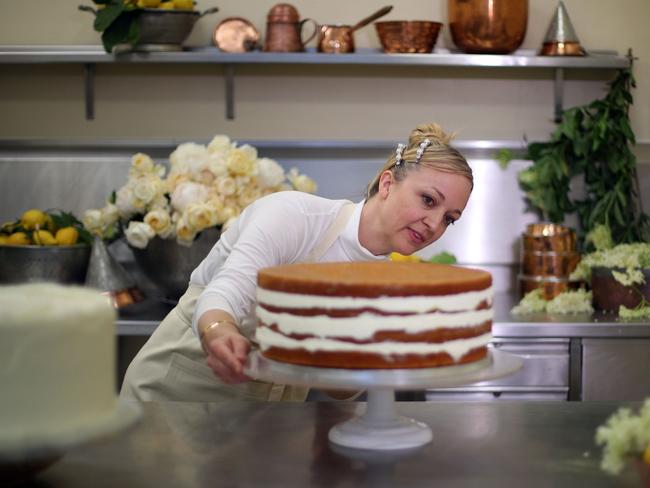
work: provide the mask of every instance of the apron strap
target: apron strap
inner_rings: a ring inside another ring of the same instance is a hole
[[[300,262],[305,262],[305,263],[318,261],[333,244],[343,231],[354,212],[355,206],[354,202],[346,202],[340,210],[335,219],[327,230],[322,238],[303,260]]]

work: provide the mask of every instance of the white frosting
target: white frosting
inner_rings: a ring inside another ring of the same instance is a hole
[[[441,343],[403,342],[388,341],[365,344],[358,344],[331,339],[313,338],[298,340],[287,337],[272,330],[267,327],[259,327],[257,331],[257,339],[263,351],[273,347],[295,350],[302,349],[312,352],[318,351],[339,352],[356,352],[373,353],[387,356],[403,354],[413,354],[422,355],[439,353],[443,352],[447,353],[456,361],[473,349],[487,345],[492,337],[491,332],[473,338],[453,340]]]
[[[107,299],[96,291],[80,287],[69,287],[53,284],[29,284],[10,286],[0,286],[0,309],[3,315],[0,324],[0,442],[13,443],[73,432],[77,429],[93,424],[114,412],[117,400],[115,389],[115,312]]]
[[[435,312],[431,313],[400,316],[387,316],[366,312],[354,317],[342,317],[334,318],[326,315],[306,316],[299,316],[287,313],[275,313],[258,306],[257,315],[261,322],[267,325],[275,324],[280,332],[288,335],[293,334],[307,334],[319,337],[349,337],[357,339],[370,339],[376,332],[384,330],[406,330],[410,333],[415,333],[435,330],[439,328],[461,328],[481,325],[487,321],[491,321],[493,317],[493,309],[472,310],[464,312],[448,313]]]
[[[397,313],[401,312],[410,313],[422,313],[434,310],[451,312],[473,310],[482,302],[486,300],[491,307],[492,299],[492,286],[483,290],[436,296],[409,296],[403,297],[385,296],[373,298],[342,296],[324,296],[282,292],[270,290],[258,287],[257,292],[257,303],[285,308],[306,309],[316,308],[333,309],[349,309],[372,308],[384,312]]]

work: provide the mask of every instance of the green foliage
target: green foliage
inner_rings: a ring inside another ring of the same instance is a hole
[[[448,252],[444,251],[444,252],[439,253],[432,256],[428,259],[428,262],[442,264],[456,264],[457,262],[456,256]]]
[[[79,242],[85,244],[92,245],[93,237],[85,228],[82,222],[77,219],[72,213],[59,210],[46,212],[50,215],[56,228],[75,227],[79,234]]]
[[[610,229],[615,244],[650,240],[650,218],[642,212],[636,169],[636,159],[631,148],[635,143],[635,137],[630,125],[629,109],[633,101],[631,90],[636,86],[631,67],[620,71],[614,80],[610,83],[607,95],[586,105],[572,108],[565,111],[560,123],[552,134],[549,142],[528,144],[528,159],[533,160],[533,165],[519,174],[520,185],[525,192],[530,207],[538,212],[544,220],[562,223],[567,214],[576,212],[580,223],[579,237],[582,243],[586,234],[599,225],[604,225]],[[586,195],[581,199],[572,199],[570,195],[572,180],[581,177],[584,181]]]
[[[93,0],[95,4],[101,5],[103,8],[97,9],[94,25],[95,30],[102,33],[101,37],[104,48],[107,53],[111,53],[115,45],[123,43],[136,44],[139,38],[139,27],[138,18],[144,10],[136,6],[134,2],[123,2],[123,0]]]

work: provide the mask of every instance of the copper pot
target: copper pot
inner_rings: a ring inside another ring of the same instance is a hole
[[[443,23],[428,21],[384,21],[375,23],[377,33],[384,52],[391,53],[431,53],[434,47]]]
[[[448,0],[449,25],[453,41],[460,50],[469,53],[509,54],[521,46],[526,33],[528,17],[528,0]]]
[[[351,53],[355,51],[354,37],[353,33],[373,21],[387,14],[392,10],[393,6],[386,6],[367,17],[363,19],[353,26],[347,25],[321,25],[318,43],[318,51],[326,53]]]
[[[301,52],[305,50],[305,45],[309,43],[318,33],[318,24],[312,19],[307,18],[300,20],[298,12],[296,8],[289,4],[278,4],[271,8],[267,16],[267,26],[264,47],[264,51],[271,52]],[[311,23],[313,26],[313,32],[305,40],[303,37],[303,28],[306,23]]]

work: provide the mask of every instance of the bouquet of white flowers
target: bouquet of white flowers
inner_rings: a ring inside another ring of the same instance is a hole
[[[216,135],[207,146],[190,142],[181,144],[169,155],[170,167],[167,173],[164,166],[156,163],[147,154],[139,153],[133,155],[128,180],[125,185],[115,192],[103,208],[86,210],[82,221],[89,231],[106,239],[113,239],[123,232],[129,244],[143,250],[154,236],[166,239],[174,239],[181,245],[190,246],[200,231],[217,226],[224,228],[249,204],[261,197],[271,193],[291,189],[313,193],[317,190],[314,181],[294,168],[287,172],[274,160],[267,158],[259,158],[256,148],[246,144],[239,146],[226,135]]]

